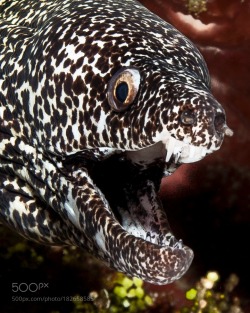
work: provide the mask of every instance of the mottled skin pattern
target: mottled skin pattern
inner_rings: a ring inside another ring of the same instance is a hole
[[[1,221],[25,237],[42,243],[56,245],[74,245],[85,249],[118,270],[156,284],[166,284],[178,279],[186,272],[193,258],[192,250],[175,239],[170,230],[165,213],[157,194],[162,176],[172,173],[181,163],[195,162],[219,148],[225,135],[232,133],[225,123],[225,112],[210,93],[208,72],[203,59],[197,49],[178,31],[133,0],[52,0],[26,0],[10,1],[0,0],[0,215]],[[118,83],[121,76],[124,84]]]

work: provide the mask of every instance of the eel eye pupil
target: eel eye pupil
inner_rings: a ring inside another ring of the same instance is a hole
[[[120,112],[125,110],[134,102],[136,97],[138,93],[140,82],[140,74],[138,69],[134,67],[124,67],[114,74],[110,81],[109,80],[107,97],[110,106],[113,111]]]
[[[126,82],[122,82],[120,83],[116,86],[116,88],[115,93],[116,97],[119,102],[124,103],[127,98],[129,92],[129,88]]]
[[[188,109],[189,110],[185,110],[181,113],[181,117],[180,117],[182,124],[186,126],[190,126],[194,124],[195,124],[196,120],[196,117],[193,111]]]

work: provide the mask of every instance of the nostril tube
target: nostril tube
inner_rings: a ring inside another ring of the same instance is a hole
[[[233,130],[231,130],[226,124],[224,128],[224,133],[225,135],[230,137],[233,136]]]

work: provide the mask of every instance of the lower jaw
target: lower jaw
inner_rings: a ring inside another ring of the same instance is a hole
[[[108,260],[109,265],[117,270],[122,272],[131,277],[138,277],[149,283],[159,285],[163,285],[171,283],[181,278],[186,272],[190,266],[193,258],[193,253],[191,249],[183,245],[179,247],[162,246],[156,245],[144,240],[133,236],[127,233],[126,231],[116,228],[115,235],[113,238],[112,250],[109,254]]]
[[[106,149],[94,152],[94,158],[89,153],[85,159],[83,155],[79,156],[78,161],[72,157],[66,165],[78,168],[82,165],[88,171],[89,175],[100,191],[100,197],[103,203],[103,208],[97,208],[91,212],[92,225],[95,225],[95,234],[89,245],[89,250],[118,271],[124,272],[130,276],[136,276],[148,282],[155,284],[168,284],[178,279],[188,270],[193,258],[193,253],[191,249],[184,245],[173,236],[164,210],[157,194],[164,173],[170,175],[179,165],[178,160],[184,157],[183,153],[176,154],[176,149],[171,148],[172,152],[166,154],[166,146],[161,142],[153,146],[138,151],[122,152],[111,149],[111,153],[106,157]],[[105,221],[104,225],[99,225],[99,221],[95,220],[95,216],[102,216],[102,220]],[[196,155],[200,157],[199,151],[204,152],[198,149]],[[108,203],[108,208],[104,206]]]
[[[130,276],[136,276],[148,282],[155,284],[168,284],[181,277],[187,270],[192,262],[193,256],[192,250],[185,246],[173,236],[164,210],[157,194],[166,165],[162,159],[160,159],[145,168],[145,166],[133,163],[122,154],[116,154],[107,159],[97,163],[91,170],[91,176],[93,180],[105,196],[112,210],[113,216],[110,220],[110,224],[111,233],[104,234],[106,243],[107,257],[102,256],[103,259],[116,269],[125,273]],[[112,244],[108,244],[109,239],[112,235]],[[167,167],[168,168],[173,163],[170,162]],[[111,230],[115,230],[113,234]]]

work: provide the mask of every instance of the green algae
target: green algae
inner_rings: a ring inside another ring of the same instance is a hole
[[[187,2],[187,6],[189,13],[196,15],[200,15],[199,14],[206,11],[207,9],[207,1],[205,0],[188,0]]]

